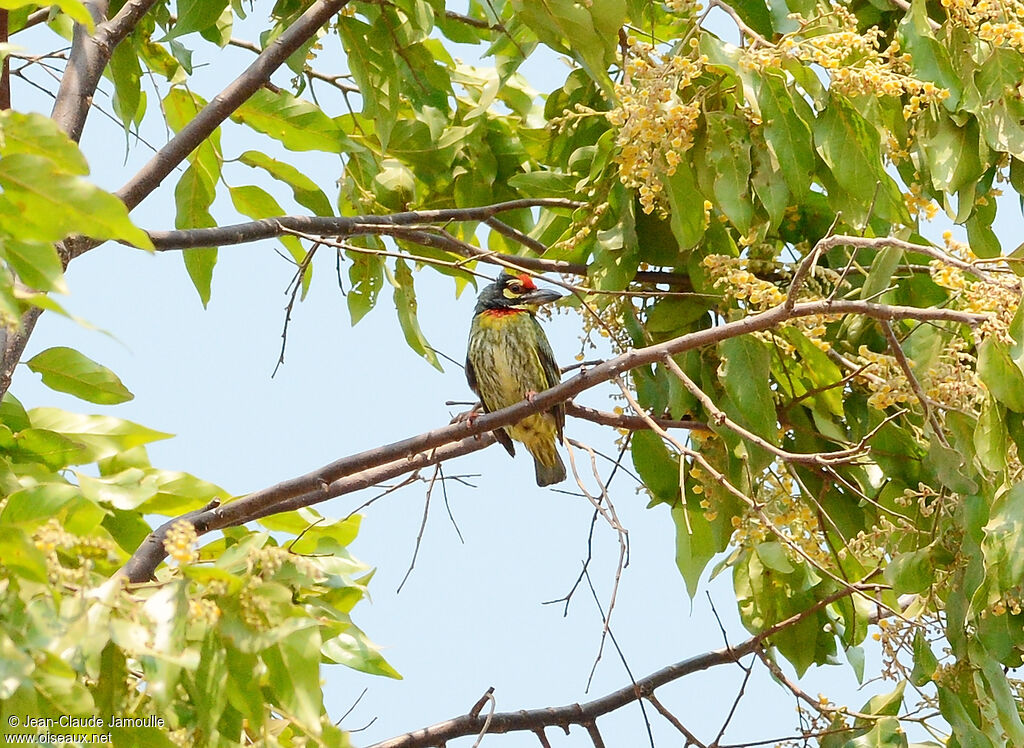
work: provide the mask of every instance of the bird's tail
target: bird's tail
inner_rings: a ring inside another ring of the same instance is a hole
[[[534,453],[531,449],[535,463],[535,472],[537,485],[542,487],[559,483],[565,480],[567,476],[565,467],[552,439],[549,443],[538,449]]]

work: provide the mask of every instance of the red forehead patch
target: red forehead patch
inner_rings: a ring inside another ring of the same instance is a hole
[[[532,279],[529,275],[525,274],[521,274],[516,277],[522,282],[524,289],[530,290],[534,290],[536,287]]]

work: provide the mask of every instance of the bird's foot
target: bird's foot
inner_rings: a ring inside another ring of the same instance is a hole
[[[482,403],[478,402],[468,411],[456,415],[451,421],[452,424],[465,422],[470,426],[472,426],[481,413],[483,409]]]
[[[533,390],[527,390],[524,395],[524,396],[527,401],[532,403],[538,394],[538,392]]]

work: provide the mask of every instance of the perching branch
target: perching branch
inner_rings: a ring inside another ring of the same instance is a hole
[[[947,309],[884,305],[861,301],[824,299],[796,304],[792,309],[780,305],[764,312],[716,327],[700,330],[648,347],[632,350],[589,369],[527,400],[469,421],[462,421],[390,444],[343,458],[303,475],[287,480],[206,512],[186,515],[200,535],[211,530],[237,525],[270,514],[311,505],[444,460],[480,449],[486,445],[476,438],[496,429],[519,421],[528,415],[546,410],[602,383],[612,380],[627,371],[663,360],[664,356],[713,345],[730,338],[769,329],[788,320],[822,314],[857,314],[881,320],[912,319],[923,321],[946,321],[971,325],[980,324],[987,316]],[[170,522],[151,533],[122,570],[132,582],[149,580],[165,554],[162,541]]]

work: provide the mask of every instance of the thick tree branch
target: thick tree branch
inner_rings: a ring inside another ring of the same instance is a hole
[[[213,529],[236,525],[269,514],[314,504],[457,455],[438,449],[446,446],[463,454],[480,448],[472,438],[517,422],[528,415],[546,410],[629,370],[658,362],[666,356],[714,344],[736,336],[766,330],[791,319],[822,314],[858,314],[881,320],[910,319],[925,321],[945,321],[974,325],[984,320],[986,316],[946,309],[883,305],[862,301],[825,299],[797,304],[791,308],[781,305],[756,315],[708,329],[701,330],[654,345],[622,354],[515,405],[412,437],[340,459],[313,471],[266,488],[199,516],[187,515],[200,534]],[[143,581],[150,578],[164,556],[162,541],[170,522],[152,533],[124,567],[123,571],[131,581]],[[379,468],[383,473],[364,473]],[[351,476],[354,483],[341,482]]]
[[[346,4],[348,0],[317,0],[310,7],[260,53],[250,66],[208,104],[164,146],[116,193],[131,210],[156,189],[167,176],[224,121],[262,86],[285,60]]]

